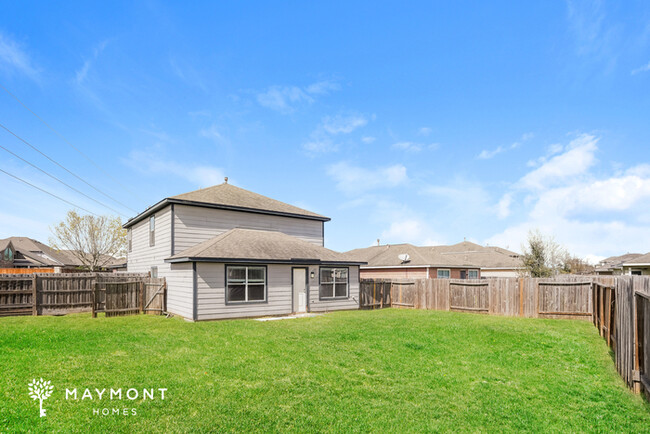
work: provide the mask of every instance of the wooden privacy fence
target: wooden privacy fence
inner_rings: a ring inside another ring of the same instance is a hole
[[[593,292],[594,307],[592,319],[600,334],[604,338],[611,349],[617,370],[629,387],[637,393],[643,392],[650,400],[650,276],[617,276],[611,285],[594,285]]]
[[[0,275],[0,316],[31,315],[55,315],[80,312],[91,312],[99,299],[105,309],[106,300],[105,287],[110,287],[108,300],[109,310],[122,309],[124,304],[138,302],[139,311],[152,312],[161,312],[165,310],[165,279],[151,279],[147,274],[135,273],[82,273],[36,274],[22,274]],[[138,290],[135,300],[132,294]]]
[[[405,308],[461,311],[496,315],[549,318],[590,318],[592,313],[592,283],[610,284],[614,278],[607,276],[593,276],[589,277],[567,275],[551,279],[531,278],[495,278],[470,280],[444,279],[387,280],[379,279],[362,279],[360,289],[360,308],[398,307]]]
[[[104,313],[107,317],[128,315],[132,314],[157,312],[162,313],[166,311],[166,280],[163,278],[148,278],[145,280],[130,280],[118,282],[99,281],[95,283],[92,294],[92,316],[96,317],[98,313]]]

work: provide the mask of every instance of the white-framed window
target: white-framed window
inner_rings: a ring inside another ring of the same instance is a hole
[[[158,278],[158,267],[156,266],[152,266],[150,270],[150,277],[153,278]]]
[[[152,215],[149,220],[149,245],[150,247],[155,246],[155,215]]]
[[[319,297],[320,299],[341,298],[348,298],[349,294],[349,272],[348,268],[321,267],[320,270],[320,278]]]
[[[132,252],[132,231],[130,227],[127,231],[128,249],[128,253]]]
[[[477,271],[479,270],[468,270],[468,279],[478,279],[479,272]]]
[[[266,302],[267,295],[266,276],[266,266],[234,266],[226,266],[226,303],[253,303]]]
[[[450,269],[438,269],[437,272],[437,278],[442,279],[449,279],[450,277]]]

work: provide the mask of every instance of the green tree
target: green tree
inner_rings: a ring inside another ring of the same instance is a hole
[[[538,229],[530,231],[526,242],[522,247],[522,260],[524,267],[524,273],[532,277],[549,277],[566,271],[569,256],[566,250],[556,242],[553,238],[542,235]]]
[[[127,231],[123,229],[120,217],[103,216],[79,215],[76,211],[72,210],[67,213],[66,219],[50,229],[55,237],[49,239],[53,248],[60,250],[67,250],[81,262],[89,270],[94,271],[106,265],[115,258],[125,256],[127,243]]]

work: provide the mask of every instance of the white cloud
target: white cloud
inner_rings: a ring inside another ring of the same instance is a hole
[[[302,144],[302,148],[311,154],[334,152],[339,149],[339,143],[332,137],[351,133],[355,130],[364,126],[368,123],[368,117],[359,114],[345,115],[339,114],[334,116],[326,116],[322,118],[321,122],[311,134],[308,140]],[[368,142],[362,139],[366,143],[371,143],[374,138]]]
[[[0,68],[10,73],[14,73],[17,72],[25,75],[34,80],[38,80],[39,76],[39,70],[34,66],[30,57],[21,45],[6,35],[0,33]]]
[[[310,85],[305,89],[307,93],[314,94],[318,95],[327,94],[332,91],[336,91],[340,90],[340,86],[338,83],[328,80],[322,80],[324,81],[317,82]]]
[[[650,209],[647,205],[650,201],[650,164],[641,164],[607,177],[596,177],[591,169],[595,167],[598,138],[590,135],[580,135],[558,154],[524,176],[504,195],[496,206],[497,210],[503,208],[509,210],[512,203],[521,199],[521,206],[527,212],[519,218],[519,222],[486,240],[489,244],[517,246],[524,242],[530,229],[539,228],[542,232],[553,236],[572,253],[584,257],[588,255],[596,256],[620,254],[630,251],[648,251],[647,238],[642,235],[650,232]]]
[[[366,144],[370,144],[374,142],[375,142],[376,138],[371,136],[365,136],[363,137],[362,137],[361,141]]]
[[[541,166],[524,176],[520,181],[520,185],[525,188],[534,189],[541,189],[577,176],[586,173],[596,162],[595,154],[597,150],[598,139],[592,135],[584,134],[572,141],[567,148],[567,151],[552,158]]]
[[[366,117],[362,115],[351,115],[347,116],[339,115],[334,116],[327,116],[323,118],[321,126],[323,130],[332,135],[343,134],[348,134],[357,129],[366,125],[368,121]]]
[[[501,146],[501,145],[496,148],[492,150],[484,150],[476,157],[479,159],[490,159],[501,153],[502,153],[508,150],[512,150],[520,147],[522,143],[531,139],[534,137],[533,133],[526,133],[521,136],[520,140],[514,142],[509,146]]]
[[[511,214],[510,208],[512,201],[512,194],[506,192],[502,197],[497,205],[497,216],[502,219],[507,217]]]
[[[277,85],[271,86],[265,91],[258,94],[257,99],[258,103],[264,107],[286,114],[293,112],[301,104],[312,104],[315,100],[314,96],[319,95],[326,95],[332,91],[339,90],[340,86],[335,82],[327,80],[314,83],[303,88],[296,86],[283,86]]]
[[[428,127],[422,127],[418,129],[418,134],[422,136],[428,136],[432,131],[432,129]]]
[[[392,222],[388,228],[381,233],[381,243],[413,243],[411,244],[426,246],[442,244],[438,235],[426,223],[421,220],[412,218]],[[400,252],[396,252],[398,255]]]
[[[159,175],[161,174],[172,175],[189,181],[198,187],[207,187],[222,183],[224,178],[224,174],[223,169],[203,164],[181,163],[175,160],[160,158],[160,147],[155,147],[144,150],[134,150],[129,153],[129,158],[123,161],[128,165],[142,173],[150,175]]]
[[[106,47],[109,41],[105,40],[93,48],[91,58],[86,59],[83,64],[81,68],[75,72],[75,78],[74,80],[77,85],[80,85],[84,83],[93,64]]]
[[[639,73],[650,71],[650,61],[649,63],[645,65],[635,69],[630,72],[632,73],[630,74],[635,75]]]
[[[295,105],[299,103],[311,103],[315,100],[300,88],[295,86],[271,86],[267,91],[257,95],[257,100],[260,105],[282,113],[289,113],[295,110]]]
[[[329,138],[325,137],[321,138],[312,137],[312,140],[307,141],[302,145],[305,150],[312,154],[334,152],[338,150],[339,146]]]
[[[227,140],[225,138],[217,126],[213,124],[206,128],[201,129],[199,132],[200,136],[214,141],[217,143],[223,143]]]
[[[398,142],[394,144],[393,143],[392,148],[407,151],[414,152],[418,152],[422,150],[423,146],[422,144],[411,142]]]
[[[354,166],[347,162],[341,162],[327,167],[327,174],[334,179],[339,190],[352,195],[376,189],[394,187],[405,184],[408,180],[407,171],[403,165],[397,164],[392,166],[370,169]]]

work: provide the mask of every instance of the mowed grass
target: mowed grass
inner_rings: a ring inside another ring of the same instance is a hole
[[[241,320],[194,323],[154,316],[139,316],[93,319],[87,316],[0,318],[0,431],[120,432],[193,431],[364,431],[387,432],[424,431],[592,431],[645,432],[650,430],[650,405],[627,389],[615,371],[608,349],[589,322],[508,318],[446,312],[385,309],[381,311],[340,312],[312,318],[264,322]],[[96,400],[65,401],[65,388],[90,389],[167,388],[165,400]],[[48,417],[38,417],[38,402],[28,398],[27,383],[38,377],[53,381],[54,394],[44,402]],[[93,416],[93,409],[136,408],[137,416]]]

